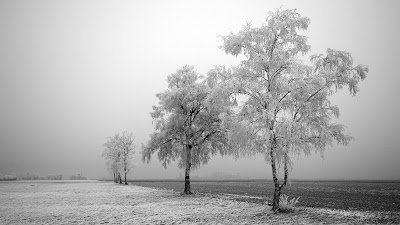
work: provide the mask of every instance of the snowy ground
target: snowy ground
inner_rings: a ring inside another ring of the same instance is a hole
[[[187,196],[168,190],[161,190],[129,185],[121,185],[108,182],[85,181],[81,182],[45,182],[0,182],[0,224],[319,224],[323,223],[330,224],[340,224],[347,223],[354,224],[377,223],[400,223],[399,214],[391,215],[369,212],[329,210],[308,208],[300,208],[297,212],[289,214],[273,214],[270,210],[270,206],[237,200],[237,196],[223,195],[198,194]]]

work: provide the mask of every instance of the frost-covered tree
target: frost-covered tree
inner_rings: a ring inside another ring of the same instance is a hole
[[[121,152],[121,154],[122,170],[124,174],[124,181],[127,186],[127,175],[129,171],[133,168],[133,165],[130,159],[135,152],[132,150],[134,150],[136,146],[134,143],[134,137],[132,133],[129,133],[125,131],[120,135],[118,137],[119,148]]]
[[[348,87],[351,95],[355,95],[358,90],[358,82],[366,78],[368,67],[363,65],[353,66],[353,59],[350,53],[331,49],[327,50],[325,54],[311,56],[310,64],[306,64],[299,59],[299,54],[306,54],[310,49],[305,36],[301,35],[299,31],[306,30],[310,20],[302,16],[294,10],[279,10],[270,14],[265,23],[258,27],[253,27],[249,22],[236,34],[231,34],[222,37],[223,43],[221,47],[226,53],[234,56],[243,55],[245,59],[240,65],[229,69],[218,67],[212,72],[214,79],[219,79],[224,82],[215,89],[214,96],[229,96],[234,98],[243,95],[244,102],[237,107],[237,113],[233,115],[224,115],[223,126],[229,129],[230,146],[244,154],[263,154],[265,158],[271,165],[274,184],[273,206],[272,210],[279,212],[279,198],[282,190],[286,184],[291,163],[290,156],[302,154],[308,155],[314,152],[323,153],[326,148],[336,143],[346,145],[353,138],[345,132],[345,126],[335,123],[331,119],[339,117],[339,108],[329,102],[329,97],[344,87]],[[279,165],[283,165],[284,175],[283,181],[279,181],[277,176]]]
[[[134,148],[136,147],[134,143],[134,138],[133,134],[124,131],[122,134],[115,134],[114,136],[108,137],[106,142],[103,144],[104,148],[102,156],[107,159],[107,164],[114,177],[114,182],[122,184],[122,178],[121,173],[124,173],[125,177],[125,184],[127,184],[127,174],[133,166],[132,162],[130,160],[134,152]]]
[[[168,76],[168,89],[156,95],[159,100],[158,106],[153,106],[153,111],[151,115],[155,124],[155,132],[150,135],[150,139],[148,143],[142,147],[142,151],[143,161],[149,162],[152,154],[158,151],[158,157],[165,168],[172,161],[178,160],[178,166],[185,169],[185,183],[184,194],[191,194],[190,181],[190,172],[192,168],[196,168],[208,162],[212,155],[219,153],[223,155],[227,153],[225,146],[227,142],[226,131],[220,129],[220,115],[222,107],[216,106],[207,98],[211,90],[206,81],[201,78],[192,66],[184,66],[174,73]]]
[[[121,152],[119,151],[117,139],[118,134],[116,134],[113,136],[108,137],[106,142],[103,144],[104,148],[102,155],[107,161],[107,163],[108,167],[113,174],[115,184],[119,182],[122,183],[121,177],[120,170]]]

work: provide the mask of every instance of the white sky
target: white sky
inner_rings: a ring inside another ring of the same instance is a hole
[[[370,71],[366,80],[360,84],[360,93],[354,98],[346,92],[339,93],[333,100],[341,109],[340,121],[356,139],[347,147],[335,146],[327,151],[324,160],[317,155],[309,158],[303,157],[295,161],[291,178],[324,179],[400,179],[399,123],[400,108],[397,97],[397,87],[400,80],[397,68],[398,54],[400,50],[399,1],[391,1],[180,1],[38,1],[2,0],[0,4],[0,172],[29,171],[44,175],[60,173],[67,175],[80,172],[94,178],[106,175],[105,161],[101,158],[102,146],[108,136],[124,130],[133,132],[136,136],[137,152],[134,156],[138,165],[131,176],[135,178],[176,178],[180,172],[174,163],[165,171],[155,155],[149,165],[141,163],[140,145],[148,141],[148,136],[153,130],[150,112],[151,106],[157,103],[155,94],[167,89],[166,77],[184,64],[194,65],[198,72],[204,74],[215,65],[235,66],[239,60],[225,54],[218,46],[222,43],[218,36],[238,31],[248,20],[257,25],[264,21],[269,11],[275,11],[281,4],[285,8],[297,8],[298,12],[312,20],[306,35],[314,53],[325,53],[327,47],[351,52],[357,64],[361,63],[369,66]],[[271,169],[262,158],[235,161],[229,158],[214,157],[208,165],[194,171],[193,175],[208,176],[217,171],[236,174],[252,178],[271,178]]]

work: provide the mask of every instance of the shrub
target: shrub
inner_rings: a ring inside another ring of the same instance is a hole
[[[3,178],[4,181],[10,181],[17,180],[17,177],[14,175],[5,175]]]
[[[17,175],[17,179],[20,180],[44,180],[45,178],[35,174],[32,174],[28,172],[25,174],[21,174]]]
[[[45,177],[49,180],[62,180],[63,176],[62,174],[57,174],[59,175],[49,175]]]
[[[84,176],[80,174],[76,175],[72,175],[70,176],[70,180],[87,180],[87,177]]]
[[[295,205],[300,201],[298,201],[300,197],[296,198],[294,197],[290,200],[289,201],[289,196],[282,194],[280,197],[279,204],[280,212],[284,213],[288,213],[295,212]]]

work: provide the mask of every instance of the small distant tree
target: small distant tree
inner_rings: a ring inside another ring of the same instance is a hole
[[[113,174],[115,184],[119,182],[122,183],[120,172],[120,168],[121,154],[118,147],[118,134],[116,134],[113,136],[108,137],[106,142],[103,144],[104,148],[102,155],[107,161],[107,164],[109,168]]]
[[[172,161],[178,160],[178,166],[185,169],[185,183],[184,194],[192,194],[190,183],[190,169],[197,168],[202,164],[206,164],[212,156],[218,153],[224,156],[227,152],[226,146],[227,140],[226,131],[220,129],[220,115],[222,107],[216,107],[208,97],[211,89],[207,82],[199,76],[192,66],[184,66],[168,77],[168,89],[165,91],[156,95],[159,100],[158,106],[153,106],[153,111],[151,115],[155,124],[156,131],[150,135],[150,139],[148,143],[142,146],[142,151],[143,161],[149,162],[152,154],[158,151],[158,158],[165,168]]]
[[[133,151],[136,146],[134,143],[134,137],[132,133],[129,133],[125,131],[119,136],[118,142],[119,144],[119,148],[121,152],[121,156],[122,168],[124,175],[124,180],[126,185],[128,184],[127,181],[127,175],[129,171],[133,168],[133,165],[131,161],[130,162],[131,157],[135,152]]]
[[[231,147],[237,149],[245,154],[263,154],[265,158],[271,165],[274,184],[273,206],[272,210],[278,213],[280,195],[287,182],[291,161],[289,156],[303,153],[308,155],[314,152],[323,153],[326,148],[334,143],[347,145],[353,137],[344,133],[345,126],[332,122],[332,118],[339,118],[339,108],[329,102],[329,97],[344,87],[348,87],[350,94],[356,95],[359,81],[365,79],[369,68],[363,65],[353,66],[353,59],[350,53],[336,50],[328,49],[325,55],[312,55],[310,65],[305,64],[298,58],[298,54],[306,54],[310,48],[306,41],[306,37],[301,35],[297,31],[306,30],[310,20],[302,16],[294,10],[279,10],[270,14],[265,23],[260,27],[254,27],[248,22],[238,34],[232,34],[222,37],[223,42],[222,49],[227,53],[235,56],[244,55],[245,59],[240,65],[229,70],[218,66],[213,73],[216,78],[225,81],[214,90],[221,96],[237,97],[244,94],[244,103],[238,106],[237,113],[232,115],[225,115],[223,125],[229,129],[229,138]],[[283,165],[284,175],[283,182],[278,181],[277,172],[279,165]]]
[[[128,172],[132,169],[133,165],[130,160],[134,152],[134,148],[136,147],[134,143],[134,138],[133,134],[125,131],[120,134],[116,134],[112,137],[108,137],[107,141],[102,145],[105,147],[102,154],[104,158],[106,158],[108,167],[113,174],[114,178],[114,182],[122,184],[122,179],[121,172],[124,173],[125,179],[125,184],[127,184],[127,176]]]

